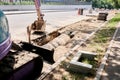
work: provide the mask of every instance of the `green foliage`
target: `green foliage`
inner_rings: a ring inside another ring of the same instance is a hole
[[[113,18],[110,20],[108,26],[111,27],[115,26],[112,24],[115,24],[119,22],[120,20],[120,13],[118,14]],[[111,25],[112,26],[110,26],[110,25]]]
[[[0,5],[34,5],[34,2],[32,1],[27,1],[15,2],[4,2],[0,1]]]
[[[0,2],[0,5],[8,5],[12,3],[6,2]]]
[[[82,56],[80,61],[83,63],[94,65],[96,64],[96,61],[94,60],[90,60],[87,58],[83,57]]]
[[[110,0],[112,1],[114,5],[113,6],[118,9],[119,7],[120,9],[120,0]]]
[[[120,8],[120,0],[92,0],[93,4],[92,2],[93,7],[102,8],[109,8],[107,9],[118,8],[116,9]]]

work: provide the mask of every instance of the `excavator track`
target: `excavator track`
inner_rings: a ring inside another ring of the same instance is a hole
[[[22,51],[18,51],[10,50],[7,56],[0,61],[0,79],[3,80],[32,80],[36,78],[38,76],[40,76],[42,69],[43,65],[43,61],[41,57],[37,54],[27,51],[23,50]]]

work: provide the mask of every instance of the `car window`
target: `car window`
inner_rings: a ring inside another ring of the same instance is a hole
[[[0,11],[0,43],[1,43],[7,39],[9,35],[9,28],[7,19],[4,14]]]

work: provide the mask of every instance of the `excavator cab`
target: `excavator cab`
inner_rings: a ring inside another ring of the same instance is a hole
[[[12,41],[10,39],[9,27],[7,18],[6,17],[2,11],[0,9],[0,60],[4,57],[6,56],[10,49],[12,44]]]

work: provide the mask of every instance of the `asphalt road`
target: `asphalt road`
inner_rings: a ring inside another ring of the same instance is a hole
[[[32,12],[20,11],[22,12],[18,11],[20,12],[13,12],[15,13],[10,15],[6,15],[8,19],[10,30],[11,36],[13,40],[17,40],[15,39],[21,40],[25,40],[26,42],[27,38],[26,27],[32,23],[37,19],[37,15],[36,12]],[[45,16],[44,15],[44,20],[46,20],[46,27],[45,31],[48,32],[52,32],[54,30],[67,25],[77,22],[87,17],[85,15],[81,15],[83,16],[77,14],[77,10],[73,10],[75,11],[43,11],[43,13]],[[85,14],[89,13],[86,10]],[[5,12],[6,14],[8,13],[10,14],[10,12]],[[12,11],[11,13],[13,13]],[[19,13],[21,14],[18,14]]]

